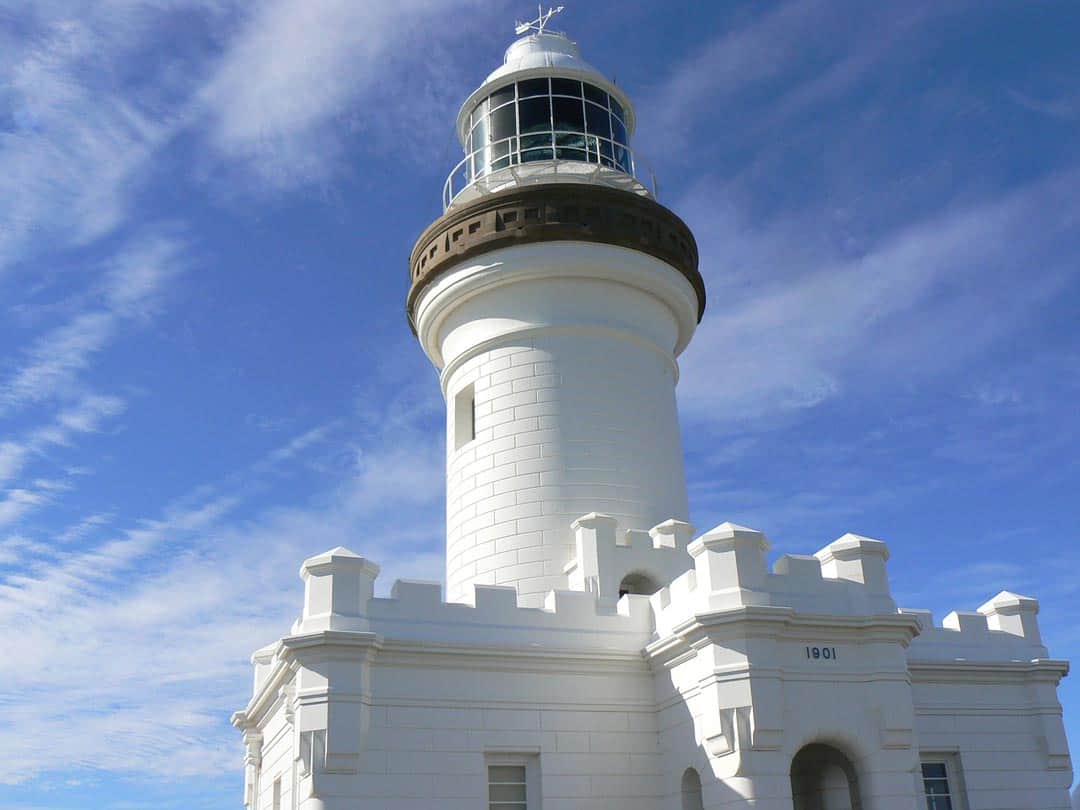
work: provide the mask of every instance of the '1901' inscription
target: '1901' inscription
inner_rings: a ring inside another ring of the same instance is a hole
[[[806,657],[810,660],[837,660],[838,658],[835,647],[806,646]]]

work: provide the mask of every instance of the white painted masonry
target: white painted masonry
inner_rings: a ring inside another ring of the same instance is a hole
[[[680,273],[652,256],[615,246],[575,242],[550,242],[496,251],[447,275],[419,300],[417,324],[421,343],[441,373],[447,402],[447,581],[450,600],[466,599],[471,584],[514,584],[525,605],[540,606],[547,591],[568,586],[566,566],[573,557],[570,523],[594,509],[614,516],[626,531],[645,532],[667,519],[687,520],[688,508],[675,396],[676,356],[687,345],[696,325],[698,304],[694,290]],[[469,401],[457,394],[471,388],[475,398],[475,439],[461,443],[453,433],[464,422],[454,410]],[[687,560],[660,556],[643,570],[659,582],[685,570]]]
[[[417,304],[416,326],[421,345],[440,373],[447,404],[447,599],[440,584],[397,580],[387,598],[375,597],[378,565],[340,546],[304,561],[300,573],[305,589],[301,615],[282,639],[255,652],[253,697],[232,721],[244,735],[244,805],[250,810],[485,810],[496,787],[518,797],[514,810],[672,810],[733,808],[784,810],[1069,810],[1072,770],[1056,689],[1069,664],[1050,657],[1039,632],[1036,600],[1003,591],[976,610],[952,612],[937,626],[929,612],[897,608],[890,591],[886,544],[849,533],[809,555],[783,555],[768,567],[769,540],[760,532],[726,522],[695,538],[688,510],[675,398],[677,358],[693,335],[700,305],[693,287],[676,268],[644,252],[608,244],[565,240],[501,248],[460,263],[430,284]],[[546,63],[535,41],[491,81],[514,81],[515,70],[582,71],[575,49],[560,44]],[[927,804],[922,765],[946,775],[950,803]],[[500,766],[521,777],[489,783]]]

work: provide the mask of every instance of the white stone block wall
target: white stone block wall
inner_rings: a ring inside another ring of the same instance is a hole
[[[356,780],[358,806],[408,810],[437,807],[452,810],[474,810],[487,806],[486,755],[514,754],[537,758],[543,810],[598,810],[615,806],[639,810],[655,810],[660,774],[650,672],[641,660],[568,661],[560,666],[474,660],[421,668],[414,662],[385,655],[373,672],[374,701],[369,749],[365,750],[364,774]]]
[[[688,509],[675,402],[673,368],[653,351],[613,338],[595,338],[582,347],[573,336],[548,336],[486,352],[465,363],[448,381],[448,402],[466,384],[476,386],[476,439],[457,450],[448,442],[447,563],[448,597],[460,601],[471,584],[515,584],[525,603],[539,605],[548,589],[567,587],[564,567],[573,555],[572,521],[586,513],[599,510],[613,516],[623,529],[647,530],[668,518],[686,519]],[[455,418],[451,410],[447,428],[452,432]]]
[[[287,712],[285,702],[281,703],[268,717],[263,728],[263,740],[261,764],[258,788],[258,802],[256,806],[260,810],[273,810],[273,792],[275,779],[280,779],[281,799],[281,810],[288,810],[294,806],[291,802],[294,786],[294,729]]]
[[[968,808],[976,810],[1070,810],[1068,788],[1072,781],[1072,770],[1049,769],[1039,721],[1024,709],[1027,691],[1024,685],[979,686],[981,706],[973,705],[970,686],[953,689],[941,684],[915,682],[917,736],[920,750],[924,755],[954,757],[959,766]]]
[[[564,568],[573,555],[572,521],[591,511],[614,516],[622,530],[647,531],[667,519],[688,520],[688,505],[675,395],[678,356],[696,325],[697,301],[691,285],[669,265],[642,253],[606,245],[559,242],[501,250],[485,256],[485,264],[463,267],[437,282],[419,303],[418,329],[426,351],[440,369],[447,403],[447,598],[462,601],[472,583],[516,586],[525,604],[540,605],[547,590],[568,586]],[[459,410],[475,405],[475,421]],[[472,427],[476,438],[461,439]]]
[[[765,567],[766,538],[753,530],[724,523],[687,545],[695,566],[652,597],[626,595],[611,611],[590,591],[558,591],[547,594],[544,609],[522,607],[511,586],[476,586],[466,603],[444,603],[439,584],[398,580],[387,599],[372,596],[379,567],[341,547],[304,563],[305,607],[290,636],[256,653],[256,696],[234,720],[248,741],[247,780],[257,779],[258,810],[272,808],[274,779],[281,777],[282,810],[484,808],[487,763],[509,757],[527,763],[543,810],[679,809],[681,775],[690,766],[700,775],[705,808],[790,810],[792,761],[805,746],[823,742],[844,754],[857,775],[863,807],[878,810],[922,810],[919,758],[950,761],[958,810],[1067,810],[1072,773],[1055,689],[1068,665],[1048,658],[1038,631],[1036,600],[1003,591],[976,611],[952,613],[936,628],[928,612],[891,609],[883,543],[847,535],[814,556],[782,556],[770,574]],[[661,548],[618,548],[618,553],[673,554],[665,532],[656,532]],[[586,521],[610,534],[612,519],[592,516]],[[830,656],[809,656],[808,645],[831,648]]]

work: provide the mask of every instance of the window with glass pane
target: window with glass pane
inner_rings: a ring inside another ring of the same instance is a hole
[[[545,97],[527,99],[519,102],[519,113],[521,134],[551,131],[550,105],[549,98]]]
[[[526,80],[518,83],[518,98],[525,98],[535,96],[548,95],[549,91],[549,86],[547,78]]]
[[[586,102],[585,107],[586,128],[589,133],[606,139],[611,137],[610,118],[608,110],[590,102]]]
[[[584,84],[584,94],[586,99],[594,102],[600,105],[606,109],[608,106],[608,97],[607,93],[589,84]]]
[[[507,102],[512,101],[515,97],[515,86],[511,84],[492,93],[488,98],[489,109],[493,109]]]
[[[516,164],[537,161],[563,160],[586,162],[633,173],[633,160],[627,147],[628,135],[623,121],[612,112],[622,115],[622,107],[603,90],[576,79],[554,77],[523,80],[497,90],[477,105],[470,116],[471,129],[466,138],[466,150],[472,157],[465,170],[469,179],[477,179],[490,172]]]
[[[948,778],[948,771],[945,762],[926,762],[921,765],[924,789],[927,805],[927,810],[954,810],[954,806]]]
[[[488,770],[489,792],[489,810],[527,810],[527,796],[526,765],[489,765]]]
[[[559,78],[552,78],[552,95],[570,96],[580,98],[582,95],[582,82],[575,80]]]
[[[626,120],[625,114],[622,106],[621,106],[613,96],[610,100],[611,109],[614,115],[622,121]]]
[[[584,113],[582,102],[577,99],[555,97],[553,101],[553,111],[554,127],[556,132],[584,132],[585,128]]]
[[[490,118],[491,135],[490,136],[492,142],[497,142],[506,138],[516,135],[516,111],[515,106],[511,104],[495,110],[491,113]]]

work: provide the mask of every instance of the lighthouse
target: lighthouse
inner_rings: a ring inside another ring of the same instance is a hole
[[[686,348],[705,309],[705,294],[694,237],[680,218],[658,202],[643,165],[630,146],[636,118],[630,97],[582,58],[578,45],[563,34],[549,31],[544,16],[506,50],[505,60],[462,105],[456,129],[466,154],[444,186],[445,212],[422,233],[411,254],[407,316],[425,352],[438,371],[447,406],[447,510],[446,581],[450,600],[463,600],[476,584],[514,586],[523,604],[540,606],[547,591],[568,587],[574,555],[573,523],[594,511],[614,519],[621,532],[684,531],[689,515],[675,394],[679,354]],[[591,582],[613,606],[621,591],[650,592],[688,567],[672,555],[608,587]]]
[[[244,804],[247,810],[742,810],[1033,810],[1068,810],[1072,769],[1056,689],[1069,664],[1051,657],[1039,631],[1037,600],[1007,591],[936,621],[929,611],[900,608],[892,595],[885,542],[847,532],[807,554],[770,556],[772,545],[763,532],[727,521],[699,534],[691,527],[676,398],[680,359],[706,309],[694,235],[657,197],[655,183],[631,144],[637,118],[629,95],[584,60],[576,42],[549,27],[557,8],[519,26],[502,64],[465,100],[456,122],[464,155],[443,186],[443,212],[417,239],[409,260],[408,322],[438,375],[446,403],[446,581],[381,583],[378,563],[341,546],[304,560],[300,615],[281,638],[253,653],[253,697],[231,718],[244,739]]]

